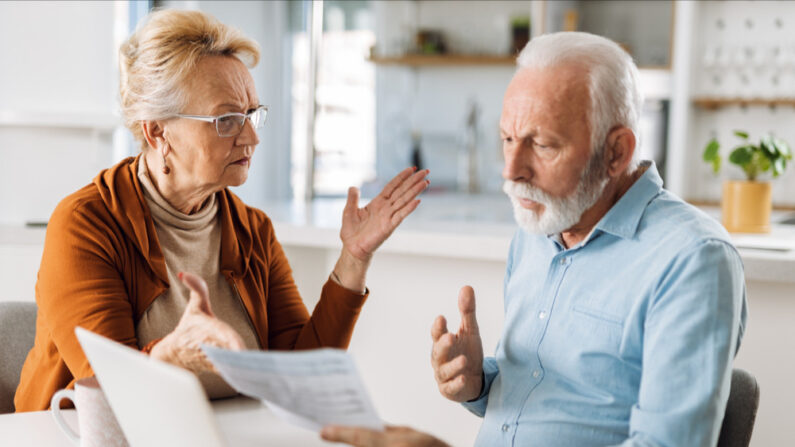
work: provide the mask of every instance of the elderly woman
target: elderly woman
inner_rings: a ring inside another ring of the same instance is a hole
[[[204,343],[230,348],[289,350],[348,346],[358,314],[367,296],[365,277],[373,253],[420,201],[415,198],[427,187],[427,171],[403,170],[365,208],[358,208],[358,190],[350,188],[341,228],[342,252],[311,316],[300,297],[270,219],[260,210],[247,206],[227,188],[245,182],[258,139],[256,130],[264,124],[267,108],[261,105],[247,67],[255,66],[259,57],[256,43],[200,11],[155,11],[121,48],[121,106],[127,125],[142,146],[142,153],[99,173],[92,183],[61,201],[50,220],[35,292],[39,308],[35,345],[27,357],[15,398],[16,411],[46,410],[55,391],[94,374],[75,337],[74,328],[80,326],[197,373],[211,398],[229,396],[235,392],[214,372],[199,348]]]

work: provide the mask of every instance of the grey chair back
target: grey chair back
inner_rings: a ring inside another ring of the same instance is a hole
[[[0,414],[15,412],[14,401],[14,396],[19,382],[21,369],[29,351],[33,346],[35,337],[37,306],[32,302],[0,302]]]
[[[760,399],[760,390],[755,377],[746,371],[739,369],[733,369],[730,394],[718,442],[718,447],[749,447]]]

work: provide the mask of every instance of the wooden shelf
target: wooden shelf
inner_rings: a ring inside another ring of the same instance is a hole
[[[698,97],[693,99],[694,105],[706,109],[717,109],[727,107],[737,106],[746,107],[751,106],[774,107],[782,106],[787,107],[795,107],[795,98],[742,98],[720,97]]]
[[[383,57],[377,56],[369,58],[368,60],[379,65],[429,66],[453,66],[476,65],[509,66],[514,66],[516,62],[515,56],[505,55],[475,55],[453,54],[433,55],[409,54],[396,57]]]

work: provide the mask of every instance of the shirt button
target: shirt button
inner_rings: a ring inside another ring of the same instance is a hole
[[[540,375],[540,371],[538,370],[534,370],[532,373],[532,377],[534,378],[538,378]]]
[[[565,265],[567,261],[567,258],[564,257],[560,259],[560,265]]]
[[[503,432],[507,432],[510,428],[508,424],[503,424],[501,428],[501,429]]]
[[[538,317],[540,319],[545,319],[547,315],[548,314],[544,311],[540,311],[542,312],[539,312]]]

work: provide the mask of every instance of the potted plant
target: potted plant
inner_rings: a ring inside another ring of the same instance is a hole
[[[770,216],[772,205],[770,181],[759,181],[760,175],[770,172],[775,179],[785,171],[788,161],[792,159],[792,151],[786,142],[771,135],[764,135],[756,145],[749,140],[749,133],[735,130],[734,134],[741,139],[741,143],[732,149],[728,161],[738,166],[744,171],[747,181],[728,180],[724,182],[721,203],[723,225],[731,232],[756,233],[766,233],[770,231]],[[703,160],[712,164],[713,172],[717,174],[721,167],[720,145],[714,137],[706,146],[703,153]]]

